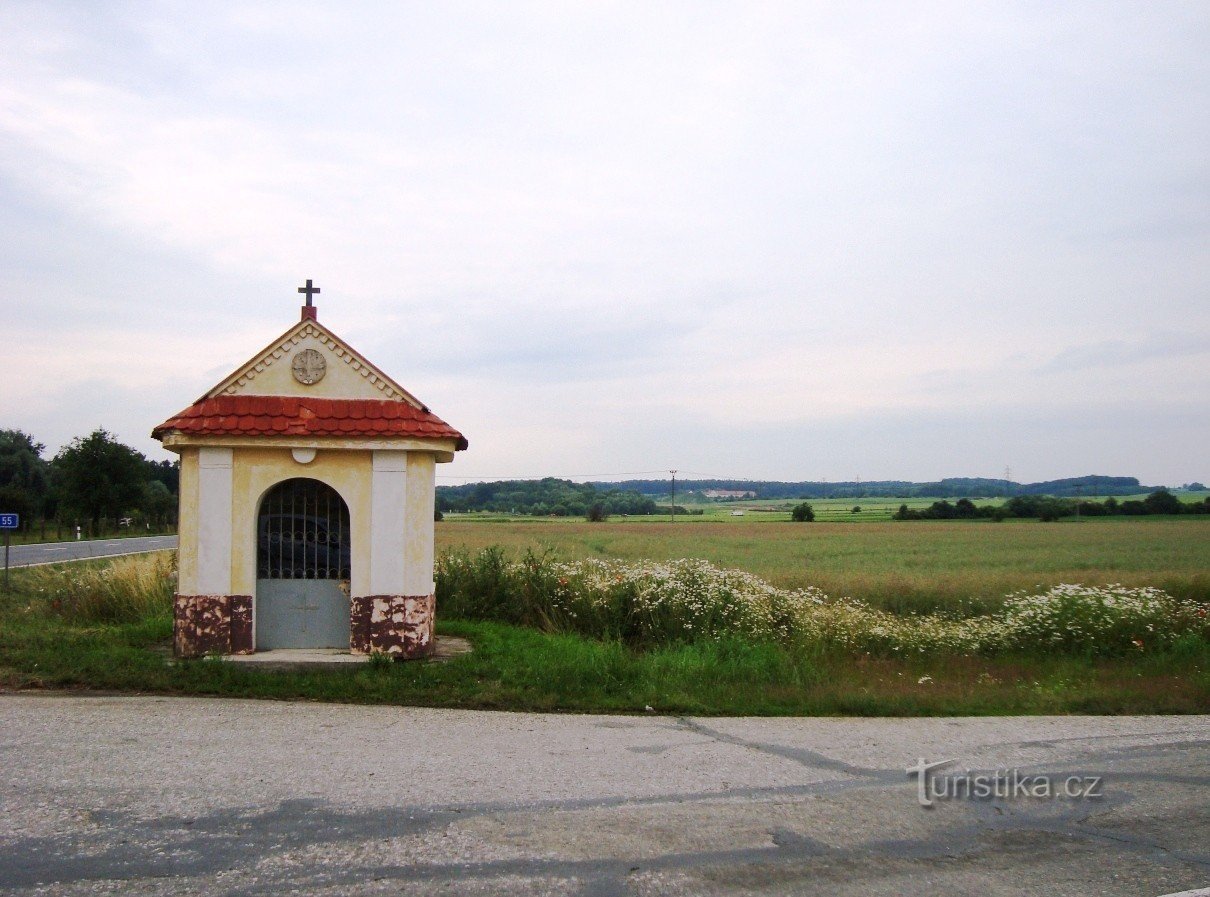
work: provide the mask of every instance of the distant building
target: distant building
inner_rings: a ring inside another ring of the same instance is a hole
[[[701,494],[708,499],[743,499],[756,497],[756,492],[748,490],[703,489]]]

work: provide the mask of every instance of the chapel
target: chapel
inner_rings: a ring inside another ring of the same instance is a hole
[[[465,437],[319,321],[312,297],[321,291],[306,280],[301,319],[192,404],[157,426],[151,435],[180,457],[180,492],[178,578],[174,607],[174,651],[181,658],[291,648],[340,648],[356,653],[383,653],[402,659],[428,656],[434,649],[435,594],[434,567],[435,468],[468,447]]]

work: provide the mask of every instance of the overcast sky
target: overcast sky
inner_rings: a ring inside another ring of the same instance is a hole
[[[679,469],[683,475],[831,480],[1011,475],[1020,482],[1100,472],[1174,485],[1210,474],[1210,4],[1197,2],[875,3],[114,3],[5,0],[0,6],[0,314],[5,334],[0,426],[27,430],[51,450],[101,425],[152,457],[168,457],[148,434],[297,320],[301,281],[316,280],[320,319],[467,435],[472,447],[438,472],[447,477],[594,476]]]

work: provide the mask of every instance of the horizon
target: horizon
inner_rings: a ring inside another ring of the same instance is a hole
[[[891,483],[900,483],[914,486],[971,481],[1009,484],[1020,487],[1094,479],[1134,479],[1142,490],[1157,488],[1179,490],[1189,485],[1199,485],[1202,481],[1196,478],[1176,483],[1148,483],[1129,475],[1086,474],[1078,476],[1060,477],[1031,482],[980,477],[945,477],[934,480],[908,480],[893,478],[876,478],[856,480],[779,480],[736,477],[678,476],[675,482],[689,484],[714,482],[745,483],[754,485],[769,484],[809,485],[847,487],[874,486]],[[650,475],[619,474],[613,475],[628,478],[616,480],[587,478],[581,479],[565,476],[549,475],[533,477],[500,477],[485,479],[473,479],[459,483],[438,482],[437,486],[459,486],[508,482],[531,482],[553,479],[582,484],[605,485],[624,485],[636,482],[672,482],[671,478],[661,478],[652,471]]]

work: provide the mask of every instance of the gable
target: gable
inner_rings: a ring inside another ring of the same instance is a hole
[[[305,319],[297,324],[208,392],[201,400],[242,395],[308,397],[327,399],[366,399],[404,402],[416,408],[424,408],[423,404],[342,340],[314,320]],[[325,362],[324,377],[309,385],[299,382],[293,374],[292,365],[298,354],[308,349],[319,352]]]

